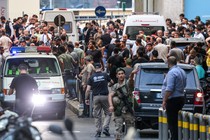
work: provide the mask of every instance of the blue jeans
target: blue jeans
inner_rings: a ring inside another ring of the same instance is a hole
[[[66,87],[68,91],[68,93],[71,97],[76,98],[77,97],[76,90],[76,79],[67,79],[66,82]]]

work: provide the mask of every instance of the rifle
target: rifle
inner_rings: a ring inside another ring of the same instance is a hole
[[[128,96],[125,96],[125,95],[120,87],[119,90],[118,88],[120,95],[121,93],[121,98],[125,105],[126,108],[127,106],[127,110],[125,111],[131,112],[129,113],[133,114],[132,103],[128,101]]]

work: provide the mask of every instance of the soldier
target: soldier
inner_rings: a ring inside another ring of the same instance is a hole
[[[123,133],[123,123],[125,122],[127,130],[131,127],[134,127],[134,123],[135,121],[134,119],[132,105],[133,105],[132,100],[132,92],[134,83],[133,76],[137,71],[137,70],[132,71],[132,72],[128,80],[129,81],[126,81],[125,76],[125,72],[123,68],[118,68],[116,71],[117,76],[118,80],[118,84],[117,82],[113,87],[113,91],[109,94],[108,98],[109,104],[109,108],[110,112],[114,112],[114,118],[116,129],[115,136],[116,140],[118,140],[122,139]]]

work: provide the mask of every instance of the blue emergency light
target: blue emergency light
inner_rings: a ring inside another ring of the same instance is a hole
[[[25,47],[11,47],[10,49],[10,53],[13,54],[20,53],[24,53],[25,51]]]

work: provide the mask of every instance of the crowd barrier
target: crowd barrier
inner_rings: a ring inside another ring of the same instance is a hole
[[[179,111],[178,118],[178,140],[209,140],[210,138],[210,115],[205,115],[197,113],[194,114],[190,112],[184,111]],[[168,140],[169,138],[167,119],[166,111],[161,108],[159,108],[159,140]]]

